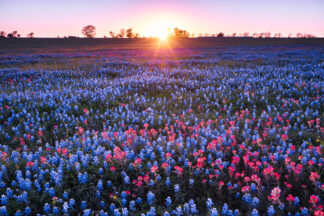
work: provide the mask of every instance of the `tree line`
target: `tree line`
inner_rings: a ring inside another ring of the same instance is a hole
[[[282,33],[271,34],[271,32],[251,33],[248,32],[240,33],[225,34],[222,32],[212,34],[208,33],[190,34],[187,30],[183,30],[178,28],[172,28],[174,29],[169,29],[168,33],[168,37],[171,38],[205,37],[242,37],[265,38],[277,38],[286,37],[290,38],[294,37],[299,38],[316,38],[316,36],[312,34],[305,33],[301,33],[293,34],[291,33],[284,37]],[[122,28],[119,32],[109,31],[110,38],[140,38],[140,34],[134,32],[133,28],[126,29]],[[96,34],[96,27],[93,25],[88,25],[83,27],[81,33],[87,38],[95,38]],[[0,38],[20,38],[22,34],[19,34],[17,30],[16,30],[9,33],[7,33],[4,31],[0,31]],[[34,32],[30,32],[30,33],[25,36],[28,38],[34,38]],[[66,36],[63,38],[79,38],[76,36]],[[108,38],[105,35],[104,38]]]

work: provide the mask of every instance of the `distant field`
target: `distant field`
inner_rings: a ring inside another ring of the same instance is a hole
[[[169,40],[166,42],[161,42],[157,39],[115,39],[107,38],[109,39],[99,38],[91,39],[81,38],[73,39],[41,38],[34,38],[32,39],[22,38],[20,39],[0,39],[0,54],[28,52],[66,52],[78,50],[95,51],[110,49],[145,49],[168,48],[201,48],[206,47],[210,48],[217,47],[240,46],[320,46],[324,46],[324,38],[312,38],[308,39],[302,38],[198,38],[176,39]]]

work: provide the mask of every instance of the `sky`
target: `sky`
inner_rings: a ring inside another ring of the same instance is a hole
[[[132,27],[135,32],[143,36],[157,36],[166,32],[168,28],[178,27],[194,34],[203,33],[213,33],[223,32],[227,34],[248,32],[253,33],[267,32],[288,34],[289,33],[307,33],[314,34],[320,37],[324,37],[324,0],[162,0],[74,0],[0,0],[0,31],[10,32],[17,30],[23,37],[31,32],[35,32],[35,37],[82,36],[81,31],[83,27],[89,24],[96,26],[97,37],[109,36],[109,31],[117,32],[122,28],[126,29]]]

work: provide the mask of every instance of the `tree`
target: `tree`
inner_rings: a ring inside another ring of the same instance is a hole
[[[119,34],[118,35],[119,38],[124,38],[125,36],[125,29],[121,29]]]
[[[5,38],[7,34],[5,33],[7,32],[1,31],[0,32],[0,38]]]
[[[169,33],[169,37],[176,38],[188,38],[189,36],[189,32],[185,31],[187,30],[182,30],[178,28],[174,28],[173,30],[174,31]]]
[[[83,35],[88,38],[94,38],[96,34],[96,27],[92,25],[88,25],[84,27],[83,26],[82,33]]]
[[[134,29],[130,28],[126,30],[126,36],[129,38],[133,38],[134,36],[133,30]]]
[[[223,32],[219,32],[221,33],[218,33],[217,37],[224,37],[224,33]]]
[[[303,37],[302,33],[298,33],[296,34],[297,38],[302,38]]]
[[[18,32],[16,31],[18,30],[16,30],[12,32],[13,37],[17,37]]]
[[[17,37],[17,33],[18,33],[16,30],[8,34],[7,35],[8,38],[16,38]]]
[[[113,31],[109,31],[109,36],[110,34],[111,38],[115,38],[115,33]]]
[[[27,38],[34,38],[34,33],[32,32],[28,34],[27,33]]]

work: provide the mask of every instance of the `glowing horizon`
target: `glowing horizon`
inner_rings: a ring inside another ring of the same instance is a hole
[[[29,32],[34,32],[36,37],[78,36],[82,37],[81,28],[89,24],[96,26],[96,37],[109,36],[109,31],[119,32],[121,28],[126,29],[132,27],[135,33],[148,37],[166,37],[168,29],[176,27],[186,30],[191,34],[207,33],[214,34],[221,32],[227,34],[249,32],[250,34],[263,32],[280,33],[284,35],[300,33],[308,33],[324,38],[324,14],[320,8],[324,9],[324,2],[317,0],[281,1],[277,0],[260,2],[256,0],[249,0],[243,1],[233,0],[224,2],[220,1],[202,0],[198,2],[189,0],[169,1],[151,1],[143,0],[139,1],[125,0],[114,2],[99,0],[91,2],[84,0],[72,0],[67,2],[62,0],[55,1],[37,0],[24,1],[14,0],[9,1],[0,0],[0,29],[8,33],[17,30],[24,38]]]

